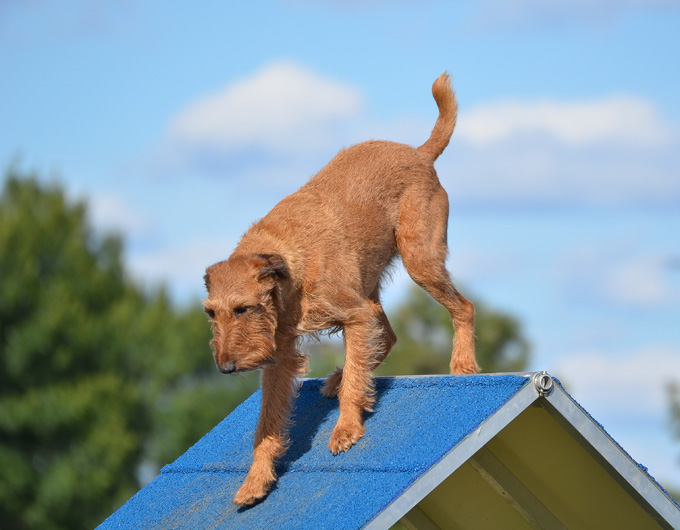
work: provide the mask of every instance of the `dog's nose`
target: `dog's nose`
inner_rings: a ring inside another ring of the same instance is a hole
[[[222,374],[229,374],[233,373],[236,369],[235,363],[231,362],[233,363],[222,364],[218,364],[218,368]]]

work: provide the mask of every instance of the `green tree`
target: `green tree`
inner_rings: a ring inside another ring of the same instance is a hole
[[[670,405],[670,416],[671,426],[674,437],[680,440],[680,384],[673,382],[668,385],[668,393]]]
[[[452,345],[453,331],[449,312],[418,286],[413,285],[404,301],[392,311],[388,311],[388,317],[398,339],[396,344],[384,362],[376,371],[376,375],[448,374]],[[475,307],[476,355],[483,372],[489,373],[522,371],[527,369],[530,351],[528,341],[524,338],[519,321],[511,315],[491,309],[479,301],[474,301]],[[322,377],[337,364],[342,366],[342,345],[337,342],[325,342],[320,344],[312,344],[307,348],[315,354],[310,358],[313,375]]]
[[[671,431],[674,438],[680,441],[680,383],[674,381],[668,385],[667,389],[669,400],[669,416]],[[675,489],[670,492],[676,500],[680,500],[680,490]]]
[[[453,333],[450,316],[447,310],[415,284],[410,290],[405,301],[395,309],[392,315],[388,315],[398,340],[392,351],[377,373],[395,375],[448,373]],[[476,356],[482,371],[487,373],[520,371],[526,369],[529,357],[529,346],[522,333],[520,324],[514,317],[491,309],[479,301],[474,301],[476,312],[475,316]]]
[[[88,222],[86,204],[68,202],[59,186],[42,184],[34,177],[9,169],[0,200],[0,470],[0,528],[80,529],[94,527],[139,488],[137,473],[143,463],[155,469],[175,458],[209,429],[258,384],[254,378],[243,379],[229,386],[215,372],[208,348],[209,327],[198,305],[182,309],[174,308],[162,289],[146,292],[128,278],[121,259],[122,243],[120,237],[95,235]]]

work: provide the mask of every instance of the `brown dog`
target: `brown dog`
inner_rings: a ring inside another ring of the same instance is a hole
[[[343,330],[346,349],[345,367],[330,374],[323,388],[324,395],[339,398],[340,414],[328,446],[335,455],[347,450],[364,435],[362,412],[370,410],[375,400],[371,372],[381,363],[397,340],[379,301],[381,277],[386,268],[399,254],[410,276],[450,312],[456,332],[449,372],[468,375],[479,371],[474,354],[474,307],[455,288],[445,268],[447,249],[448,198],[432,165],[447,146],[456,124],[457,104],[446,72],[435,81],[431,90],[439,108],[439,116],[429,139],[417,149],[392,142],[370,141],[343,150],[298,192],[283,199],[269,214],[250,228],[229,258],[208,268],[204,279],[209,295],[203,306],[213,325],[212,347],[217,368],[225,374],[262,369],[262,406],[255,437],[252,467],[233,501],[238,505],[249,505],[264,497],[276,479],[274,461],[285,452],[290,411],[300,376],[304,374],[307,359],[296,348],[300,336],[333,328]]]

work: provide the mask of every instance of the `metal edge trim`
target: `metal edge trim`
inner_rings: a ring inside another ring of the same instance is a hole
[[[463,376],[447,374],[426,374],[412,375],[374,376],[374,379],[392,380],[405,379],[419,379],[445,377],[475,377],[498,376],[517,376],[531,378],[537,375],[545,374],[547,372],[541,371],[533,371],[529,372],[504,372],[488,373],[468,374]],[[306,377],[300,379],[301,382],[310,381],[315,381],[322,382],[326,380],[326,377]]]
[[[606,433],[560,385],[554,385],[554,391],[549,395],[543,396],[549,405],[543,404],[547,411],[554,416],[558,415],[571,426],[573,430],[572,435],[576,438],[582,438],[620,477],[613,477],[631,494],[636,493],[641,504],[655,521],[667,528],[680,528],[680,510],[660,488],[650,476],[642,470],[634,460]]]

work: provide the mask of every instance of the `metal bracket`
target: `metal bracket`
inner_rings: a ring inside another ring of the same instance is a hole
[[[543,371],[534,374],[532,378],[533,383],[536,390],[540,396],[547,396],[552,392],[554,387],[554,383],[552,378],[547,372]]]

